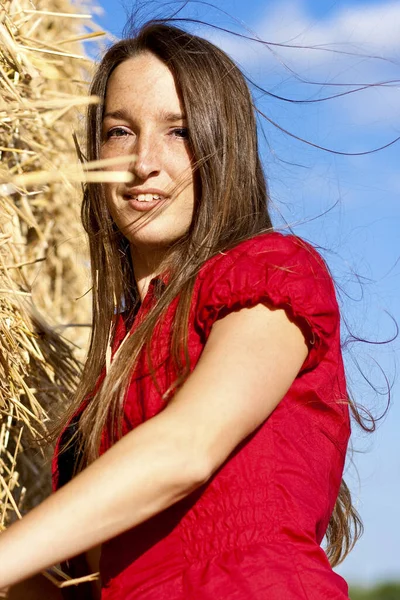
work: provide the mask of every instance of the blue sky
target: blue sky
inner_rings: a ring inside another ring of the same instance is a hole
[[[308,100],[321,98],[352,87],[333,87],[329,84],[368,84],[394,80],[390,85],[374,87],[330,101],[297,105],[254,93],[260,109],[283,128],[316,144],[338,151],[359,152],[381,146],[400,135],[400,2],[380,0],[273,0],[218,0],[219,11],[201,2],[192,2],[184,14],[246,34],[245,26],[264,41],[307,47],[288,48],[255,43],[200,25],[191,25],[192,30],[218,44],[234,58],[249,77],[272,93],[289,98]],[[262,153],[269,184],[275,224],[289,223],[295,232],[320,247],[341,290],[343,314],[357,336],[377,341],[391,337],[395,329],[392,317],[400,324],[400,201],[400,142],[378,153],[364,156],[342,156],[315,149],[283,133],[271,124],[263,122],[266,141],[262,142]],[[398,428],[400,421],[399,382],[394,381],[390,411],[373,436],[362,435],[354,426],[354,460],[358,473],[349,465],[347,478],[365,525],[364,536],[338,571],[350,581],[368,584],[387,577],[400,579],[397,541],[400,537],[400,521],[397,510],[400,497],[400,447]],[[387,345],[353,344],[352,353],[380,391],[385,383],[379,365],[391,381],[395,380],[395,357],[400,341]],[[345,352],[351,392],[356,399],[378,413],[385,407],[386,397],[373,392],[359,374],[349,353]],[[102,0],[99,4],[105,12],[97,21],[116,37],[120,37],[125,20],[125,9],[119,0]]]

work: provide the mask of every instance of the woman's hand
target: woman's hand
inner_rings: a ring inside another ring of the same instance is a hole
[[[178,501],[206,482],[240,442],[252,432],[266,419],[286,393],[306,358],[307,347],[300,329],[290,321],[283,310],[271,310],[262,304],[228,315],[215,323],[197,366],[181,389],[163,411],[126,435],[90,466],[31,512],[0,535],[0,586],[11,585],[70,557],[81,553],[139,524]]]

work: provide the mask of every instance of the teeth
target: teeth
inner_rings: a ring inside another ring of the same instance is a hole
[[[159,200],[162,198],[159,196],[160,195],[147,193],[148,194],[140,194],[136,196],[132,196],[132,199],[142,202],[150,202],[154,200]]]

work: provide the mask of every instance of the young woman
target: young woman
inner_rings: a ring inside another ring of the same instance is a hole
[[[54,463],[55,494],[0,536],[0,586],[6,586],[74,556],[71,568],[85,557],[90,569],[97,570],[96,557],[100,555],[101,595],[102,600],[201,600],[218,599],[253,600],[347,599],[347,585],[334,571],[320,543],[327,532],[331,562],[335,565],[350,547],[349,522],[354,515],[342,475],[350,429],[348,399],[341,356],[339,314],[332,281],[322,258],[300,238],[273,232],[268,212],[268,194],[258,154],[256,126],[251,96],[241,72],[223,52],[208,42],[160,22],[146,25],[135,38],[126,39],[111,47],[98,68],[91,91],[103,100],[88,113],[88,159],[133,156],[129,165],[132,182],[87,185],[82,213],[90,244],[93,278],[93,329],[89,354],[76,398],[57,446]]]

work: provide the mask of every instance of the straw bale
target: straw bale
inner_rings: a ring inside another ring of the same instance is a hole
[[[81,114],[87,104],[97,99],[87,99],[87,83],[91,77],[92,61],[88,56],[86,43],[97,44],[101,33],[91,18],[92,6],[87,1],[74,3],[67,0],[0,0],[0,352],[0,531],[11,521],[44,497],[49,492],[49,466],[42,467],[49,452],[35,449],[35,440],[44,433],[76,386],[80,360],[85,355],[90,323],[90,300],[87,250],[79,219],[80,183],[89,177],[78,164],[73,136],[82,120]],[[102,177],[97,171],[93,176]]]

